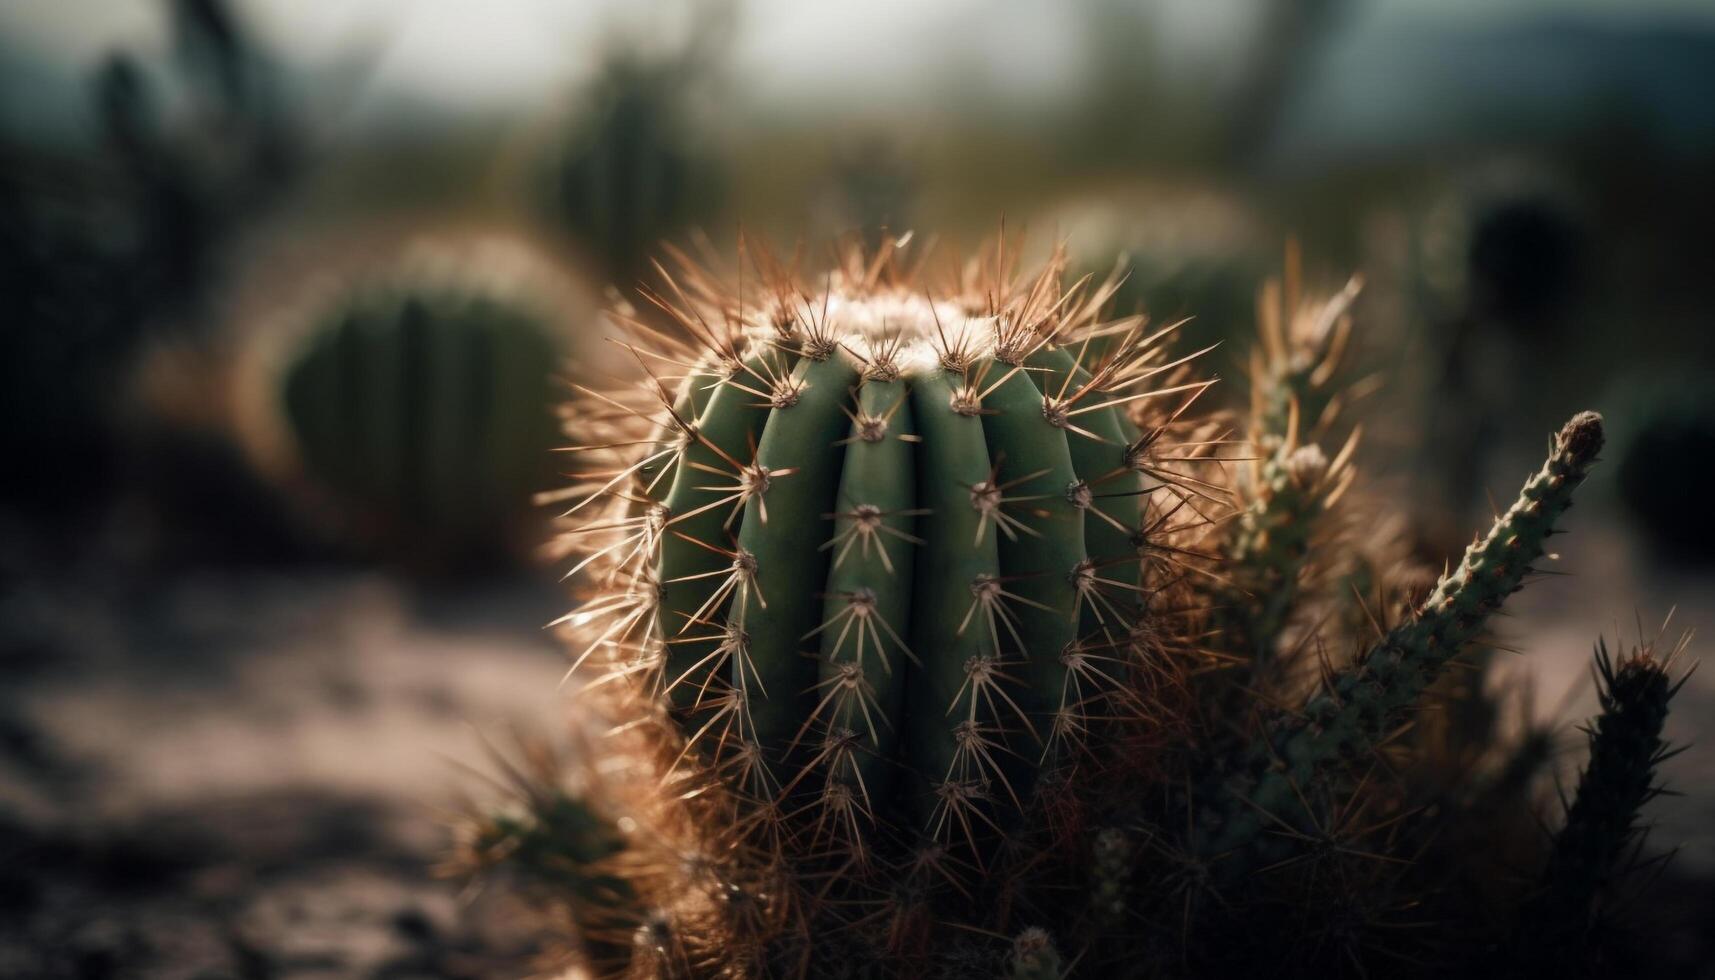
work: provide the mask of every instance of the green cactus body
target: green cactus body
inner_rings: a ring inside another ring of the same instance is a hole
[[[748,637],[748,652],[732,664],[731,684],[742,694],[752,734],[767,759],[782,760],[801,754],[819,680],[816,659],[804,654],[806,640],[821,620],[828,559],[819,546],[826,537],[826,514],[833,512],[844,457],[835,445],[846,437],[849,425],[843,412],[859,374],[844,357],[832,354],[802,357],[787,383],[794,396],[776,400],[756,451],[757,488],[746,501],[738,548],[755,559],[754,589],[733,618]]]
[[[816,711],[827,734],[823,749],[830,778],[849,781],[865,798],[891,789],[893,769],[888,763],[897,743],[899,719],[903,718],[908,663],[915,658],[906,640],[913,594],[914,564],[910,548],[919,511],[916,504],[915,424],[907,384],[898,380],[869,379],[858,391],[834,513],[834,535],[823,548],[831,552],[819,634],[821,659]]]
[[[357,293],[315,327],[282,373],[281,408],[308,476],[340,501],[356,523],[414,548],[457,550],[487,546],[494,532],[526,510],[531,495],[550,479],[544,453],[555,441],[550,375],[558,364],[558,349],[548,325],[525,308],[482,295],[446,288],[391,287]]]
[[[1083,488],[1073,467],[1064,430],[1050,423],[1043,414],[1044,396],[1026,371],[1019,368],[993,386],[984,406],[993,412],[983,422],[1003,506],[1015,500],[1031,520],[1000,540],[1001,586],[1016,597],[1012,611],[1022,662],[1015,668],[1025,680],[1020,705],[1029,719],[1047,719],[1054,735],[1064,730],[1060,712],[1077,708],[1068,702],[1066,655],[1078,638],[1078,593],[1075,578],[1087,561],[1082,514],[1072,499]],[[1037,730],[1039,739],[1050,733]]]
[[[1106,394],[1067,348],[1050,348],[1031,357],[1031,365],[1047,368],[1042,386],[1051,403],[1048,410],[1064,412],[1068,424],[1084,431],[1069,431],[1067,443],[1076,477],[1088,495],[1074,494],[1073,503],[1084,511],[1084,538],[1090,566],[1080,588],[1082,609],[1080,631],[1083,639],[1108,643],[1124,636],[1124,620],[1136,610],[1142,567],[1138,560],[1137,523],[1143,486],[1141,475],[1128,463],[1128,449],[1140,435],[1118,404],[1097,403],[1087,406],[1079,404],[1083,397],[1101,398]]]
[[[748,588],[748,582],[735,582],[724,590],[723,571],[732,570],[739,557],[734,545],[743,504],[736,490],[769,411],[740,385],[763,378],[779,358],[760,354],[747,359],[739,372],[744,378],[717,377],[680,455],[663,501],[665,522],[661,538],[658,581],[660,627],[666,650],[662,682],[676,707],[687,710],[711,695],[705,681],[714,674],[719,660],[737,638],[725,636],[723,613],[734,589]]]
[[[1067,376],[1088,374],[1028,325],[1019,357],[949,355],[919,335],[915,349],[856,331],[835,340],[832,326],[822,324],[787,341],[801,350],[789,375],[777,364],[753,373],[770,381],[761,398],[742,378],[714,390],[665,503],[670,516],[660,564],[662,632],[668,637],[668,682],[681,708],[700,700],[713,710],[689,730],[747,758],[752,790],[820,797],[847,827],[895,805],[915,813],[918,830],[940,838],[974,841],[1026,806],[1036,770],[1088,729],[1091,708],[1117,673],[1075,656],[1085,632],[1107,629],[1116,648],[1129,634],[1137,602],[1095,596],[1097,576],[1135,591],[1139,476],[1124,466],[1125,434],[1112,405],[1076,415],[1053,411],[1063,387],[1026,362],[1037,358]],[[1001,350],[999,319],[987,317],[960,328]],[[1102,551],[1092,560],[1084,535],[1099,524]],[[730,442],[723,464],[710,464],[710,442]],[[1091,436],[1072,431],[1068,420],[1094,417]],[[756,439],[754,458],[736,451],[745,431]],[[697,514],[698,496],[728,501]],[[1120,489],[1097,499],[1091,484]]]
[[[655,386],[661,400],[668,414],[654,424],[647,443],[648,455],[637,462],[634,472],[643,492],[628,497],[627,517],[636,518],[645,515],[653,504],[666,496],[673,486],[673,478],[689,444],[694,441],[700,416],[707,404],[711,393],[735,372],[746,369],[741,365],[734,365],[729,358],[701,358],[670,393],[664,383]]]
[[[992,640],[982,620],[980,588],[1001,578],[997,537],[973,503],[974,490],[990,478],[990,461],[981,421],[969,399],[962,399],[963,377],[949,372],[929,371],[914,382],[910,405],[923,440],[919,445],[918,503],[928,514],[921,533],[923,543],[915,555],[916,575],[909,644],[920,653],[921,669],[913,672],[904,731],[917,754],[914,802],[921,820],[934,820],[942,797],[958,805],[965,793],[981,790],[985,777],[984,740],[998,736],[997,704],[969,684],[970,668],[993,656]],[[967,727],[962,745],[955,734],[961,724]]]

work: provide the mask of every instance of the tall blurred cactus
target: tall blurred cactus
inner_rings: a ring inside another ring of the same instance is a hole
[[[174,63],[180,77],[177,92],[153,79],[142,63],[128,53],[115,53],[104,63],[95,81],[96,106],[107,144],[124,167],[138,213],[141,273],[151,278],[150,288],[184,301],[219,257],[214,246],[233,226],[275,198],[300,161],[296,127],[282,109],[271,62],[250,44],[243,26],[223,0],[175,0],[170,4]],[[183,108],[179,119],[169,118],[164,108],[177,95]]]
[[[543,489],[554,471],[547,453],[557,440],[552,376],[560,370],[563,348],[549,320],[524,300],[475,284],[417,274],[357,288],[321,311],[279,373],[279,403],[307,478],[337,501],[347,520],[382,544],[401,551],[464,555],[494,547],[527,511],[532,494]]]
[[[0,173],[0,288],[7,297],[9,323],[0,333],[0,446],[17,463],[0,482],[0,494],[31,492],[48,506],[61,506],[116,482],[101,473],[116,453],[125,372],[146,340],[167,330],[188,333],[207,322],[200,314],[233,235],[279,197],[299,167],[301,137],[275,86],[274,66],[223,0],[172,0],[161,5],[168,11],[173,56],[165,70],[127,51],[112,52],[91,79],[92,153],[68,158],[9,145]]]
[[[1351,293],[1305,296],[1295,269],[1268,294],[1247,439],[1234,438],[1231,418],[1192,412],[1210,382],[1141,319],[1104,320],[1114,282],[1063,284],[1064,252],[1030,275],[1005,241],[965,265],[938,269],[897,239],[870,253],[853,246],[826,276],[796,280],[763,254],[742,298],[692,267],[662,301],[681,332],[630,323],[639,381],[579,401],[589,475],[567,511],[588,594],[566,621],[585,714],[613,726],[585,757],[526,780],[520,809],[474,822],[472,862],[517,867],[549,901],[590,923],[575,947],[603,975],[1211,976],[1242,970],[1297,976],[1506,969],[1509,921],[1486,914],[1496,893],[1520,908],[1540,900],[1506,874],[1524,855],[1491,834],[1484,786],[1518,754],[1509,743],[1453,746],[1398,737],[1435,686],[1534,567],[1602,444],[1601,418],[1582,412],[1565,425],[1515,503],[1428,594],[1393,603],[1338,589],[1361,567],[1385,580],[1401,572],[1345,513],[1357,493],[1352,446],[1326,455],[1306,414],[1330,418]],[[1660,748],[1640,735],[1590,766],[1614,812],[1601,834],[1628,827]],[[1553,871],[1590,822],[1577,805],[1558,842],[1545,848],[1547,895],[1588,884]],[[1611,727],[1657,737],[1665,697]],[[1455,752],[1473,786],[1449,791],[1442,751]],[[565,822],[566,806],[609,817],[595,829]],[[616,876],[627,884],[590,910],[593,885]],[[598,849],[579,875],[564,858]],[[1462,850],[1415,860],[1446,839]]]
[[[715,190],[709,160],[686,136],[684,111],[678,102],[685,80],[681,74],[627,59],[611,62],[589,95],[589,102],[569,138],[555,175],[555,195],[559,217],[579,242],[607,269],[613,279],[628,285],[640,276],[647,258],[659,241],[688,227],[698,216],[706,216]]]
[[[602,269],[613,284],[628,291],[643,278],[660,243],[709,221],[720,207],[725,181],[719,158],[696,115],[698,99],[708,99],[719,70],[717,66],[736,14],[732,4],[717,1],[690,6],[686,40],[674,50],[660,51],[642,41],[610,40],[597,73],[577,100],[571,122],[549,166],[550,209],[592,264]]]

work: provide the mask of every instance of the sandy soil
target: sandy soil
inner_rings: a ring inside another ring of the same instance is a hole
[[[5,597],[5,683],[0,690],[0,977],[499,977],[524,973],[533,944],[510,900],[433,877],[447,845],[446,821],[457,790],[474,782],[456,763],[481,764],[478,732],[502,738],[511,726],[554,725],[561,656],[539,629],[559,603],[550,587],[524,582],[473,591],[412,591],[379,576],[337,572],[207,574],[119,593],[39,582]]]

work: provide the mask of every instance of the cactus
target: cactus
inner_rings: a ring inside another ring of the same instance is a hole
[[[33,513],[68,513],[123,485],[134,490],[138,475],[123,471],[138,412],[124,393],[154,345],[206,344],[219,320],[210,310],[237,246],[267,211],[285,199],[301,163],[300,134],[280,90],[277,65],[225,0],[175,0],[159,4],[171,33],[152,47],[170,47],[175,56],[166,62],[123,48],[107,54],[89,80],[88,101],[75,111],[88,121],[99,144],[67,156],[55,141],[39,141],[7,129],[6,164],[0,182],[0,290],[7,298],[7,328],[0,331],[0,447],[15,478],[0,480],[0,498],[30,505]]]
[[[530,496],[552,481],[548,451],[557,436],[550,377],[558,365],[560,346],[550,323],[531,308],[494,289],[420,276],[402,276],[357,287],[320,313],[279,373],[279,403],[298,457],[311,480],[336,500],[350,520],[374,540],[403,550],[461,556],[488,548],[529,508]]]
[[[930,837],[974,845],[981,829],[1022,806],[1039,768],[1068,763],[1119,687],[1137,611],[1142,485],[1118,407],[1160,371],[1154,347],[1138,342],[1087,368],[1060,341],[1076,342],[1076,311],[1052,308],[1044,286],[973,318],[956,305],[901,294],[881,281],[869,289],[895,293],[868,310],[862,297],[799,300],[778,343],[744,358],[714,387],[695,422],[673,415],[692,434],[657,508],[661,528],[658,628],[666,649],[660,684],[701,736],[719,732],[717,752],[737,747],[754,793],[789,790],[817,798],[832,831],[860,841],[878,814],[903,803]],[[844,270],[854,279],[888,274],[880,268]]]
[[[1686,645],[1684,640],[1660,658],[1648,643],[1615,661],[1602,641],[1594,654],[1602,713],[1588,731],[1589,761],[1551,849],[1537,889],[1524,904],[1512,948],[1515,963],[1552,963],[1564,968],[1589,967],[1590,938],[1602,911],[1599,900],[1623,870],[1626,853],[1637,842],[1639,809],[1662,790],[1654,783],[1658,765],[1674,753],[1661,738],[1669,702],[1684,679],[1674,683],[1669,673]]]
[[[550,190],[555,216],[597,266],[604,268],[613,282],[628,288],[647,267],[648,257],[664,237],[683,231],[700,219],[705,220],[719,205],[723,189],[712,154],[697,136],[682,94],[695,91],[706,82],[707,36],[701,36],[699,45],[675,58],[658,61],[624,51],[609,58],[592,84],[554,162]]]
[[[1105,320],[1115,281],[1062,283],[1064,250],[1026,274],[1010,241],[936,274],[905,236],[870,252],[853,245],[821,279],[798,279],[760,250],[748,256],[742,293],[685,264],[653,299],[675,326],[624,320],[641,370],[635,387],[588,393],[574,410],[593,474],[567,494],[587,598],[564,622],[585,715],[612,725],[599,748],[536,780],[535,798],[553,801],[595,782],[626,861],[586,861],[591,881],[623,872],[630,891],[571,937],[598,971],[645,976],[1191,976],[1265,967],[1280,976],[1491,969],[1506,957],[1489,900],[1531,901],[1502,871],[1519,857],[1481,831],[1503,792],[1527,799],[1531,780],[1507,775],[1522,750],[1497,740],[1451,748],[1469,782],[1452,786],[1435,741],[1394,736],[1532,567],[1603,442],[1599,416],[1575,415],[1514,504],[1427,596],[1408,603],[1384,598],[1400,560],[1396,535],[1366,543],[1352,438],[1331,458],[1309,448],[1330,435],[1336,370],[1285,371],[1305,348],[1329,365],[1331,331],[1293,332],[1252,371],[1253,404],[1247,468],[1234,468],[1230,419],[1193,412],[1211,381],[1140,317]],[[1272,287],[1294,322],[1342,324],[1351,291],[1309,298],[1290,268],[1286,288]],[[577,915],[591,889],[567,884],[558,905]],[[539,861],[523,846],[509,859],[469,854],[478,866]],[[1338,590],[1361,571],[1382,601]],[[629,946],[602,922],[639,922]],[[1640,758],[1618,764],[1635,787]]]

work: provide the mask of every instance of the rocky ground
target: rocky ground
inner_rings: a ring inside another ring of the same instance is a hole
[[[120,585],[98,574],[10,582],[0,607],[0,976],[46,978],[503,977],[525,974],[533,946],[523,915],[502,896],[436,877],[457,789],[475,782],[458,764],[481,764],[479,732],[503,739],[511,725],[549,726],[563,660],[540,630],[560,601],[551,587],[525,580],[460,589],[412,589],[386,577],[349,571],[227,572]]]

